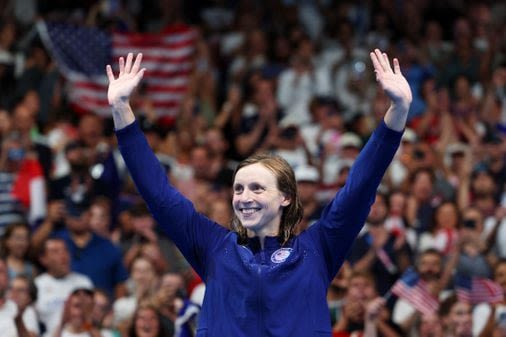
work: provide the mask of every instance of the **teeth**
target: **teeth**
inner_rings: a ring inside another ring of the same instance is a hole
[[[247,209],[242,209],[242,213],[247,214],[251,214],[257,211],[257,209],[254,209],[251,208]]]

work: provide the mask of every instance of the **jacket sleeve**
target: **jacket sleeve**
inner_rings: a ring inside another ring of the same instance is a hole
[[[136,121],[126,127],[116,131],[120,151],[123,157],[137,189],[143,198],[154,217],[163,230],[176,245],[188,261],[202,278],[206,280],[206,260],[210,255],[211,249],[225,236],[228,231],[199,213],[194,209],[193,204],[171,185],[163,168],[149,146]]]
[[[320,220],[307,230],[310,240],[322,250],[330,281],[340,268],[354,241],[361,229],[368,215],[371,206],[375,199],[376,191],[399,145],[402,133],[389,129],[383,121],[373,133],[355,161],[351,169],[345,185],[336,195],[329,205],[323,210]]]

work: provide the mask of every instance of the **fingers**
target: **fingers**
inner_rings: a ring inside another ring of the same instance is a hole
[[[393,59],[394,69],[394,73],[397,74],[401,74],[401,72],[399,62],[397,58],[395,58]]]
[[[106,68],[106,72],[110,83],[111,82],[115,80],[112,69],[110,65],[107,65]]]
[[[377,55],[373,52],[371,52],[370,55],[371,60],[373,64],[377,79],[378,81],[378,77],[381,72],[383,72],[382,69],[382,67],[379,62]]]
[[[374,52],[377,58],[382,70],[385,71],[387,70],[387,64],[385,62],[384,57],[382,53],[379,49],[375,49]]]
[[[125,71],[125,62],[123,57],[120,57],[119,60],[119,74],[122,75]]]
[[[139,83],[143,76],[145,71],[147,70],[144,68],[142,68],[135,76],[135,84],[137,85]]]
[[[130,73],[132,67],[133,53],[128,53],[127,57],[124,71],[127,73]]]
[[[383,59],[384,62],[386,67],[385,69],[386,71],[390,71],[391,73],[392,69],[390,63],[390,62],[386,53],[382,53]]]
[[[132,73],[136,74],[138,71],[139,70],[143,55],[141,54],[143,53],[138,53],[140,54],[137,54],[136,58],[131,70]]]

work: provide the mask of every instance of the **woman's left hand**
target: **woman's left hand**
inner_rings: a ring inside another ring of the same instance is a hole
[[[412,95],[410,87],[406,79],[401,72],[398,59],[396,58],[393,59],[393,70],[390,64],[387,54],[382,52],[378,49],[376,49],[370,54],[377,80],[387,95],[392,101],[394,105],[408,109],[412,99]]]

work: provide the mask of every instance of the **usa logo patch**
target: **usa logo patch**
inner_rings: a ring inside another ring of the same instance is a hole
[[[291,248],[281,248],[277,250],[271,255],[271,261],[274,263],[281,263],[285,261],[290,255],[293,249]]]

